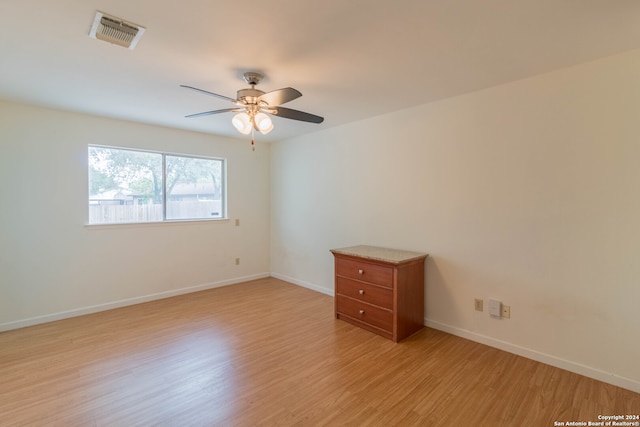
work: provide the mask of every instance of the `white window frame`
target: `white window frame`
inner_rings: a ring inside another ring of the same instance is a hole
[[[87,225],[93,226],[112,225],[141,224],[150,224],[182,222],[207,221],[223,221],[228,220],[227,203],[227,158],[198,155],[167,152],[135,148],[102,145],[96,144],[88,144],[87,155],[87,162],[89,157],[89,149],[96,148],[145,153],[161,155],[162,159],[162,219],[154,221],[105,222],[90,222],[89,213],[87,210]],[[220,187],[221,197],[220,216],[211,218],[206,218],[202,217],[196,218],[172,219],[167,219],[167,183],[166,156],[176,157],[220,161],[221,165],[221,172],[220,176],[221,180]],[[87,209],[91,203],[91,195],[89,173],[89,164],[87,163]]]

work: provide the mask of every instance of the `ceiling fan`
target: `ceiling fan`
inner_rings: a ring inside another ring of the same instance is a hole
[[[179,85],[185,88],[232,102],[238,107],[203,112],[184,116],[191,118],[230,112],[238,113],[232,118],[232,123],[239,132],[246,134],[256,130],[263,134],[269,133],[273,128],[273,124],[269,115],[318,124],[323,122],[324,118],[316,115],[297,110],[287,108],[280,106],[302,96],[301,92],[293,88],[289,87],[267,92],[254,88],[263,78],[262,74],[255,72],[246,72],[243,74],[244,80],[252,87],[238,90],[236,99],[186,85]]]

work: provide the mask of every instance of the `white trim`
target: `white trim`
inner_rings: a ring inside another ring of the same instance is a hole
[[[284,275],[272,272],[271,275],[273,277],[285,281],[316,291],[330,296],[334,296],[334,289],[329,289],[304,281],[300,280]]]
[[[166,226],[170,225],[191,224],[205,223],[220,222],[229,222],[231,218],[225,217],[218,218],[207,218],[191,219],[171,220],[159,221],[137,222],[106,223],[100,223],[92,224],[86,223],[82,225],[88,230],[95,230],[111,228],[124,228],[138,226],[146,227],[157,226]]]
[[[513,344],[487,336],[425,318],[425,325],[429,327],[502,350],[514,354],[549,365],[626,389],[640,393],[640,382],[610,373],[548,354],[540,352]]]
[[[270,273],[262,273],[253,275],[204,284],[168,291],[122,300],[76,309],[40,316],[0,324],[0,332],[6,331],[64,319],[98,312],[142,303],[171,297],[209,289],[231,285],[248,281],[270,277]]]

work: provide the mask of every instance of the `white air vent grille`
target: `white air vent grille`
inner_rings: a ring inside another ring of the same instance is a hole
[[[101,12],[97,12],[90,32],[90,37],[108,42],[125,47],[131,50],[135,47],[145,30],[145,28],[125,21],[116,17],[107,15]]]

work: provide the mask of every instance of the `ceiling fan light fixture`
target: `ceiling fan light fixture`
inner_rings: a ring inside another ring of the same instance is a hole
[[[283,118],[318,124],[323,122],[324,118],[305,112],[287,108],[280,106],[301,97],[302,93],[295,89],[288,87],[267,92],[254,88],[262,78],[261,73],[247,72],[244,75],[245,81],[252,87],[238,90],[236,99],[190,86],[180,85],[182,87],[225,100],[235,104],[236,108],[221,109],[188,115],[184,117],[197,117],[229,112],[239,113],[232,118],[232,125],[241,133],[246,135],[251,133],[253,143],[255,131],[265,135],[271,132],[274,128],[274,124],[270,115],[277,115]]]
[[[252,126],[251,120],[248,114],[243,112],[234,116],[232,120],[233,125],[240,133],[245,134],[249,134],[251,130]]]
[[[264,113],[260,112],[256,114],[254,119],[257,129],[263,134],[267,134],[273,130],[274,126],[272,121],[270,117]]]

